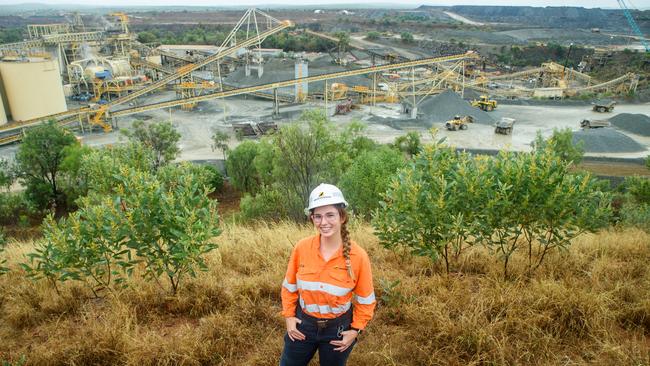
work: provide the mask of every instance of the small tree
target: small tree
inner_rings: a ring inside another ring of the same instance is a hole
[[[379,38],[381,34],[379,32],[375,31],[372,31],[368,32],[365,38],[365,39],[370,40],[375,40]]]
[[[582,233],[595,230],[606,225],[610,214],[609,205],[610,199],[609,195],[600,191],[598,182],[589,175],[573,175],[569,173],[567,163],[558,156],[550,145],[544,151],[533,153],[502,153],[497,157],[490,160],[491,165],[487,172],[491,177],[492,185],[486,186],[488,199],[479,208],[482,212],[478,235],[486,245],[501,256],[504,266],[504,278],[508,278],[508,266],[512,255],[524,244],[526,249],[528,260],[528,273],[532,274],[542,263],[548,253],[555,249],[567,249],[572,239]]]
[[[68,146],[77,144],[75,136],[57,125],[54,120],[32,129],[28,132],[19,148],[16,156],[17,174],[25,185],[27,197],[41,209],[55,204],[60,207],[66,201],[59,181],[61,174],[61,165],[65,157],[64,149]]]
[[[394,149],[387,147],[383,147],[376,150],[367,151],[358,156],[353,162],[349,169],[345,172],[341,178],[340,185],[345,194],[348,201],[355,212],[363,216],[369,217],[372,212],[379,207],[379,203],[383,194],[387,190],[390,181],[397,170],[405,165],[405,160],[402,153]]]
[[[87,154],[82,157],[77,176],[84,180],[79,183],[79,187],[86,187],[87,191],[95,195],[101,196],[114,193],[118,182],[117,179],[126,169],[132,169],[153,174],[155,173],[155,154],[153,150],[137,142],[130,142],[123,145],[106,147],[98,149],[93,149]]]
[[[244,141],[233,150],[230,153],[226,161],[226,167],[232,186],[242,192],[255,193],[259,187],[260,182],[258,176],[254,163],[254,160],[258,154],[258,143],[251,141]]]
[[[212,149],[213,151],[218,149],[222,152],[224,160],[227,159],[227,154],[229,150],[228,142],[230,139],[229,135],[225,132],[218,130],[214,130],[212,137],[213,144],[212,145]]]
[[[346,52],[349,48],[350,41],[350,37],[348,33],[346,32],[337,32],[333,35],[338,38],[338,47],[339,53],[341,53]]]
[[[118,187],[117,192],[124,196],[124,214],[130,233],[125,242],[125,246],[135,251],[145,264],[145,277],[156,280],[160,276],[165,276],[168,280],[174,295],[177,291],[183,278],[188,275],[195,276],[197,267],[201,270],[207,270],[203,255],[217,248],[210,240],[219,234],[217,208],[217,203],[207,197],[208,192],[204,182],[194,174],[185,166],[180,166],[178,174],[172,174],[174,181],[156,180],[141,174],[126,177]]]
[[[466,154],[458,155],[453,148],[443,146],[438,142],[423,149],[406,168],[400,170],[390,184],[379,209],[374,216],[373,223],[381,244],[388,248],[395,249],[401,246],[409,248],[413,254],[427,257],[435,262],[440,258],[444,258],[447,274],[450,270],[450,258],[459,256],[468,238],[475,233],[478,212],[477,208],[485,198],[484,189],[488,177],[485,173],[486,165],[484,161],[473,159]]]
[[[146,125],[143,121],[135,121],[133,124],[133,130],[129,131],[123,130],[125,135],[127,135],[131,141],[137,141],[154,151],[154,168],[155,170],[175,159],[180,152],[178,145],[181,135],[176,131],[171,122],[159,122]]]
[[[56,222],[50,217],[46,222],[43,241],[37,244],[34,252],[29,254],[30,263],[22,266],[32,277],[48,279],[55,287],[59,281],[76,280],[86,282],[96,294],[97,289],[111,288],[113,284],[126,284],[125,280],[130,276],[136,263],[144,263],[144,277],[158,282],[161,275],[168,279],[172,293],[176,293],[183,278],[188,275],[195,275],[197,269],[205,270],[204,254],[217,247],[209,239],[219,234],[216,202],[207,198],[206,177],[186,165],[176,167],[164,167],[159,177],[147,172],[125,167],[114,177],[112,193],[96,198],[87,197],[81,200],[81,208],[67,219]]]
[[[403,43],[413,43],[414,41],[414,36],[409,32],[402,32],[401,35],[401,39]]]
[[[548,149],[554,154],[564,161],[570,163],[577,165],[582,161],[584,154],[583,142],[581,141],[577,144],[573,144],[573,132],[568,128],[562,130],[554,129],[552,134],[548,139],[544,139],[538,130],[534,143],[533,141],[534,150],[538,153],[541,153]]]
[[[414,131],[410,131],[405,135],[398,136],[395,140],[393,144],[397,149],[405,153],[410,157],[412,157],[420,152],[422,148],[421,140],[419,132]]]
[[[15,177],[11,169],[8,161],[0,158],[0,188],[9,189],[14,181]]]

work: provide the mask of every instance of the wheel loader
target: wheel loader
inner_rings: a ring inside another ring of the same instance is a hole
[[[479,100],[474,100],[470,103],[473,107],[477,107],[482,110],[488,112],[493,110],[497,108],[497,102],[498,101],[489,99],[489,96],[485,95],[481,95]]]
[[[462,117],[458,115],[456,115],[453,119],[448,121],[445,123],[445,127],[450,131],[465,130],[468,128],[468,124],[473,122],[473,117],[471,116],[464,116]]]

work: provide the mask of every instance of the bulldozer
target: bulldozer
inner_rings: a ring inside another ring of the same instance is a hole
[[[471,116],[464,116],[462,117],[458,115],[456,115],[453,119],[448,121],[445,123],[445,127],[450,131],[464,130],[468,129],[468,125],[469,123],[473,123],[473,117]]]
[[[474,100],[470,103],[473,107],[477,107],[482,110],[488,112],[493,110],[497,108],[497,102],[498,101],[489,99],[489,96],[485,95],[481,95],[479,100]]]

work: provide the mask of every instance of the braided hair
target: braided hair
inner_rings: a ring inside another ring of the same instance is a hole
[[[343,244],[343,255],[345,259],[346,269],[347,267],[348,274],[352,280],[355,280],[355,276],[352,268],[350,256],[351,246],[350,235],[347,228],[348,218],[347,212],[343,206],[339,204],[336,207],[338,211],[342,221],[341,228],[341,236]]]

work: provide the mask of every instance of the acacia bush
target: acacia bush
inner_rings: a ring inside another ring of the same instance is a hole
[[[610,213],[609,205],[611,197],[599,190],[599,182],[588,175],[570,174],[567,163],[559,157],[551,147],[531,153],[502,153],[495,157],[474,157],[460,153],[439,143],[428,146],[405,168],[400,171],[390,184],[381,208],[374,217],[373,223],[382,244],[389,248],[407,247],[415,254],[428,257],[435,261],[442,257],[449,272],[450,248],[458,258],[464,245],[483,244],[503,261],[503,275],[508,278],[508,265],[511,257],[522,245],[526,249],[529,275],[539,268],[550,251],[568,248],[571,239],[584,232],[593,231],[607,224]]]
[[[158,282],[161,276],[167,279],[172,293],[176,293],[184,276],[194,276],[197,269],[206,269],[202,256],[217,247],[209,240],[220,233],[218,226],[217,203],[207,197],[209,178],[208,172],[188,164],[162,167],[156,174],[138,169],[123,163],[114,166],[94,167],[100,169],[115,169],[115,174],[100,175],[89,180],[90,186],[96,188],[91,195],[79,199],[80,209],[68,217],[57,222],[51,217],[46,221],[43,241],[38,243],[34,252],[29,254],[30,262],[22,267],[34,278],[47,278],[55,287],[58,282],[73,280],[85,282],[97,295],[97,290],[110,289],[115,285],[127,285],[126,279],[133,273],[136,264],[143,263],[142,277]],[[132,161],[147,168],[151,168],[143,151],[133,146],[127,146],[118,150],[103,150],[90,157],[88,162],[109,161],[116,156],[135,151],[137,158]]]
[[[468,154],[457,154],[455,149],[443,145],[439,142],[424,147],[423,151],[393,178],[373,219],[373,224],[377,230],[377,235],[384,247],[395,250],[405,246],[414,254],[430,258],[434,262],[440,258],[444,259],[446,271],[450,272],[450,258],[459,256],[469,236],[478,232],[476,228],[481,212],[480,205],[487,197],[486,166],[484,160],[471,158]]]
[[[600,190],[600,183],[588,174],[571,174],[568,169],[568,164],[549,146],[546,150],[529,153],[515,153],[503,152],[496,158],[491,159],[487,174],[491,175],[493,184],[488,187],[488,199],[480,207],[483,211],[479,234],[484,244],[496,252],[503,261],[505,278],[507,277],[509,259],[522,243],[526,246],[529,274],[539,268],[547,254],[554,249],[566,249],[570,244],[570,240],[584,232],[592,232],[607,225],[609,220],[611,196]]]

